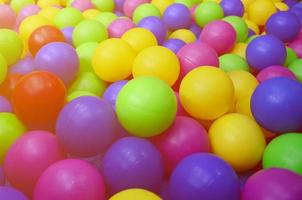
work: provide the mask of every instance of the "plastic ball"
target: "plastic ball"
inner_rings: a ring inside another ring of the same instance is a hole
[[[246,56],[248,64],[252,67],[257,70],[261,70],[272,65],[283,65],[285,61],[286,57],[286,50],[285,46],[280,40],[273,36],[267,35],[263,35],[265,36],[259,36],[252,40],[248,45],[246,51]]]
[[[31,131],[33,132],[28,132],[18,139],[12,146],[8,152],[6,156],[4,164],[4,168],[7,179],[11,185],[23,192],[29,196],[33,195],[34,188],[37,181],[40,176],[44,171],[48,167],[52,164],[60,160],[65,158],[65,154],[56,137],[52,133],[44,131]]]
[[[23,8],[27,6],[27,5],[34,4],[34,0],[11,0],[10,5],[17,14],[22,8]]]
[[[224,12],[224,16],[235,16],[242,17],[244,12],[244,8],[243,3],[239,0],[222,0],[220,3],[220,5],[222,8]]]
[[[79,74],[81,74],[85,72],[93,72],[92,61],[92,57],[96,48],[97,48],[98,44],[99,43],[93,42],[88,42],[81,45],[79,45],[76,49],[77,54],[79,58],[80,64]]]
[[[148,3],[143,3],[145,4],[141,4],[137,7],[136,8],[133,13],[133,17],[132,18],[134,23],[138,24],[142,19],[146,17],[153,16],[160,17],[161,15],[161,14],[158,8],[152,4]]]
[[[200,35],[202,31],[202,29],[195,23],[191,24],[191,26],[189,28],[189,30],[195,34],[195,35],[197,39]]]
[[[217,3],[215,2],[203,2],[198,5],[194,13],[195,13],[195,20],[198,25],[202,27],[203,27],[209,23],[210,22],[223,18],[224,14],[222,7]]]
[[[112,22],[118,18],[114,13],[106,12],[102,12],[104,13],[100,13],[95,19],[100,22],[106,27],[108,27]]]
[[[171,39],[179,39],[187,43],[191,43],[196,41],[196,37],[194,33],[191,31],[187,29],[179,29],[175,31],[168,37]]]
[[[302,82],[302,70],[301,72],[302,66],[302,59],[298,59],[294,61],[288,66],[288,68],[289,70],[294,73],[297,79],[301,82]]]
[[[219,57],[219,68],[223,69],[224,71],[228,72],[232,71],[237,70],[249,71],[249,67],[245,59],[236,54],[232,53],[230,54],[225,54]]]
[[[56,7],[50,6],[51,7],[46,7],[41,9],[38,14],[39,15],[43,16],[44,17],[51,21],[53,21],[56,15],[59,13],[60,9]]]
[[[141,27],[149,30],[153,33],[157,40],[158,44],[162,44],[163,43],[165,39],[167,34],[167,30],[166,26],[163,21],[159,18],[154,16],[150,16],[143,19],[138,23],[138,27]]]
[[[109,103],[110,103],[114,110],[115,110],[115,106],[117,97],[120,91],[123,87],[128,81],[126,80],[122,80],[111,84],[105,91],[103,95],[103,98]]]
[[[298,57],[295,51],[289,47],[286,47],[287,56],[286,57],[285,64],[283,65],[288,66],[293,62],[298,59]]]
[[[114,9],[114,0],[91,0],[93,4],[96,8],[102,12],[112,12]]]
[[[104,175],[105,182],[109,190],[110,194],[119,192],[126,189],[135,188],[139,188],[148,190],[153,191],[157,191],[163,178],[163,164],[162,159],[160,153],[152,143],[148,140],[134,137],[125,137],[115,142],[108,150],[105,154],[103,160],[102,174]]]
[[[34,200],[64,200],[70,198],[77,200],[105,200],[105,188],[102,176],[100,174],[94,166],[85,161],[74,159],[68,159],[57,162],[46,169],[39,179],[36,186],[34,194]]]
[[[237,16],[229,16],[222,19],[227,22],[233,27],[236,32],[236,41],[239,42],[245,42],[247,40],[248,36],[248,27],[244,20],[241,18]]]
[[[3,96],[0,96],[0,113],[3,112],[12,112],[13,110],[11,103]]]
[[[248,94],[239,99],[238,98],[236,102],[235,103],[234,112],[237,113],[245,115],[251,118],[252,119],[254,119],[254,117],[252,113],[250,104],[251,100],[252,93],[249,94]]]
[[[177,56],[170,50],[164,47],[158,46],[152,46],[154,47],[149,47],[145,49],[138,54],[134,60],[133,64],[132,73],[134,78],[142,76],[153,76],[158,78],[164,81],[171,86],[175,83],[178,78],[180,69],[180,65]]]
[[[89,0],[73,0],[72,4],[70,5],[75,8],[76,8],[82,12],[86,10],[90,9],[94,7],[91,1]]]
[[[302,108],[300,100],[298,100],[302,98],[302,85],[298,82],[294,80],[282,77],[274,78],[261,83],[256,89],[252,97],[251,102],[252,111],[255,118],[258,123],[264,128],[272,132],[276,133],[280,133],[293,132],[301,130],[302,126]]]
[[[120,192],[111,197],[109,200],[126,200],[130,199],[135,200],[160,200],[161,198],[155,194],[149,191],[141,189],[128,189]]]
[[[16,18],[16,14],[12,8],[8,5],[5,4],[1,5],[0,6],[0,28],[13,28],[13,27],[15,24]]]
[[[286,77],[291,79],[296,80],[295,74],[288,69],[288,68],[282,66],[278,66],[274,65],[276,66],[271,66],[266,68],[262,70],[257,74],[257,78],[259,82],[262,82],[272,78],[279,77]]]
[[[29,200],[23,193],[11,187],[5,186],[0,186],[0,199],[13,200]]]
[[[167,40],[161,45],[169,49],[175,53],[176,55],[180,49],[186,44],[185,42],[179,39],[169,39]]]
[[[149,3],[150,0],[125,0],[123,6],[123,11],[125,15],[126,16],[131,18],[133,14],[133,13],[138,6],[145,3]]]
[[[289,47],[294,50],[299,58],[302,58],[302,37],[298,37],[297,39],[289,43],[288,46]],[[302,9],[301,10],[302,12]]]
[[[57,27],[61,29],[68,27],[74,27],[80,22],[83,20],[83,16],[81,12],[77,9],[69,7],[70,8],[65,8],[61,9],[55,17],[54,20],[54,22]]]
[[[132,66],[135,56],[135,52],[129,44],[125,41],[121,39],[108,39],[99,44],[93,56],[92,61],[93,68],[96,74],[103,80],[109,82],[114,82],[125,79],[131,75]]]
[[[15,74],[19,74],[24,75],[31,72],[35,70],[36,67],[35,66],[33,58],[31,56],[27,56],[25,57],[17,62],[17,63],[9,67],[9,73]]]
[[[255,0],[250,3],[250,4],[247,11],[248,13],[249,19],[256,23],[257,25],[261,26],[265,25],[266,21],[268,20],[271,15],[277,12],[277,9],[274,4],[271,0]]]
[[[189,27],[192,21],[190,12],[188,8],[182,4],[174,3],[176,4],[171,4],[165,11],[163,15],[163,20],[169,29],[173,30],[187,28]]]
[[[108,26],[108,32],[110,37],[113,38],[121,38],[124,33],[131,29],[135,27],[135,25],[130,19],[124,18],[119,18],[115,20]]]
[[[234,94],[234,87],[232,81],[224,71],[218,68],[207,66],[202,66],[204,67],[199,67],[189,72],[184,78],[181,83],[179,93],[181,102],[185,110],[191,115],[196,118],[204,120],[212,120],[217,118],[224,114],[228,111],[231,106],[233,102]]]
[[[176,200],[184,200],[191,199],[189,200],[207,199],[216,200],[227,199],[240,200],[240,193],[239,180],[236,174],[230,166],[226,162],[219,158],[211,154],[205,153],[198,153],[187,157],[181,161],[172,174],[169,187],[171,199]]]

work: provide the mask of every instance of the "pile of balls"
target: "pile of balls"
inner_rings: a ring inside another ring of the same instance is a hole
[[[296,0],[92,0],[0,0],[0,200],[223,200],[302,200],[302,3]]]

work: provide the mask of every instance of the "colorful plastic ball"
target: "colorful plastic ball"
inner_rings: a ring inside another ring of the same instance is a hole
[[[170,39],[166,40],[163,44],[163,46],[169,49],[175,53],[176,55],[180,49],[186,44],[185,42],[179,39]]]
[[[143,19],[138,23],[138,27],[141,27],[149,30],[153,33],[157,40],[158,44],[162,44],[164,41],[166,37],[167,33],[167,29],[165,23],[159,18],[154,16],[150,16]]]
[[[181,102],[185,110],[191,115],[196,118],[204,120],[212,120],[217,118],[224,114],[228,111],[231,106],[233,102],[234,94],[234,87],[232,81],[224,71],[218,68],[207,66],[203,66],[195,69],[189,72],[183,79],[181,83],[179,93]],[[195,100],[198,99],[198,101]]]
[[[277,38],[273,36],[267,35],[263,35],[265,36],[259,36],[252,40],[248,45],[246,51],[246,56],[248,64],[252,67],[257,70],[261,70],[272,65],[283,65],[285,61],[286,57],[286,49],[284,44]]]
[[[302,70],[301,72],[302,66],[302,59],[298,59],[294,61],[288,66],[288,69],[294,73],[297,79],[301,82],[302,82]]]
[[[154,193],[151,192],[146,190],[140,189],[128,189],[120,192],[111,197],[109,200],[126,200],[130,199],[135,200],[160,200],[161,198]]]
[[[223,18],[224,14],[222,7],[217,3],[215,2],[203,2],[198,5],[195,11],[195,20],[198,25],[202,27],[203,27],[209,23],[210,22]]]
[[[237,16],[228,16],[224,18],[223,19],[223,20],[229,23],[233,27],[236,32],[236,41],[239,42],[245,42],[247,40],[248,36],[248,27],[244,20],[241,18]]]
[[[83,20],[83,16],[81,12],[77,9],[69,7],[67,8],[65,8],[61,9],[59,13],[55,16],[54,21],[55,25],[59,28],[62,29],[68,27],[74,27],[80,22]]]
[[[109,82],[114,82],[125,79],[131,75],[132,67],[135,56],[135,52],[129,44],[125,41],[121,39],[116,39],[115,38],[106,40],[99,44],[93,56],[92,61],[93,68],[96,74],[103,80]]]
[[[240,191],[239,180],[236,174],[231,167],[223,160],[214,155],[207,153],[198,153],[187,157],[181,161],[172,174],[169,187],[171,199],[176,200],[188,200],[186,199],[194,200],[205,199],[218,200],[225,199],[240,200]]]
[[[114,110],[115,110],[115,106],[117,97],[120,91],[123,87],[128,81],[126,80],[122,80],[111,84],[105,91],[102,97],[103,98],[109,103],[110,103]]]
[[[141,28],[137,27],[139,28],[133,28],[129,30],[123,34],[122,39],[126,41],[135,51],[137,53],[141,52],[143,50],[148,47],[155,46],[157,45],[157,41],[156,38],[151,31],[147,30],[148,29]]]
[[[194,33],[191,31],[187,29],[178,29],[171,33],[172,34],[168,37],[171,39],[179,39],[187,43],[187,44],[192,43],[196,41],[196,37]]]
[[[11,96],[12,92],[15,88],[16,85],[23,76],[24,75],[20,74],[9,73],[6,78],[5,81],[0,84],[0,95],[4,96],[9,100],[11,100]]]
[[[276,66],[271,66],[266,68],[262,70],[257,74],[257,78],[259,82],[262,82],[272,78],[279,77],[286,77],[291,79],[296,80],[295,74],[288,69],[288,68],[282,66],[274,65]]]
[[[86,10],[90,9],[94,7],[91,1],[89,0],[73,0],[72,4],[70,5],[75,8],[76,8],[82,12]]]
[[[148,3],[143,3],[145,4],[139,4],[141,5],[137,6],[133,13],[133,14],[132,18],[134,23],[137,24],[144,18],[146,17],[153,16],[160,17],[161,15],[161,14],[158,8],[152,4]]]
[[[302,178],[297,174],[288,170],[275,168],[270,169],[265,169],[257,172],[250,177],[248,179],[244,187],[243,192],[242,199],[245,200],[256,200],[254,199],[261,200],[269,199],[288,200],[299,200],[302,195]]]
[[[302,13],[301,15],[302,8],[297,6],[298,7],[294,6],[289,10],[289,11],[295,14],[300,20],[301,23],[302,19]]]
[[[298,57],[295,51],[289,47],[286,47],[287,56],[286,57],[285,64],[283,65],[288,66],[293,62],[298,59]]]
[[[71,44],[69,45],[73,45],[72,36],[74,28],[75,27],[67,27],[65,28],[64,28],[61,30],[64,36],[66,43]]]
[[[19,191],[14,188],[6,186],[0,186],[0,199],[11,200],[29,200],[23,193]]]
[[[288,46],[289,47],[294,50],[299,58],[302,58],[302,37],[298,37],[297,39],[289,43]],[[302,12],[302,9],[301,10]]]
[[[114,13],[108,12],[102,12],[104,13],[100,13],[95,19],[100,22],[106,27],[108,27],[112,22],[118,18]]]
[[[244,8],[243,3],[239,0],[223,0],[220,2],[220,6],[222,7],[224,14],[224,16],[235,16],[242,17],[244,12]]]
[[[148,140],[134,137],[125,137],[115,142],[108,150],[105,154],[103,160],[102,173],[104,176],[105,182],[110,194],[116,193],[126,189],[135,188],[139,188],[148,190],[153,191],[157,191],[163,178],[163,164],[162,159],[160,153],[152,143]]]
[[[166,25],[170,30],[174,30],[179,29],[188,28],[192,22],[190,11],[185,5],[177,3],[173,4],[171,4],[165,11],[163,14],[163,20]]]
[[[125,0],[124,3],[123,8],[123,12],[127,17],[132,18],[133,14],[133,13],[138,6],[145,3],[149,3],[151,1],[149,0]]]
[[[65,160],[59,161],[47,168],[41,176],[38,181],[35,189],[34,196],[34,200],[64,200],[68,199],[79,200],[105,200],[105,188],[102,176],[101,175],[94,166],[85,161],[80,160],[76,159],[67,159]]]
[[[13,109],[11,104],[4,96],[0,96],[0,113],[3,112],[13,112]]]
[[[34,4],[30,4],[22,8],[18,14],[16,20],[16,24],[14,24],[18,27],[24,19],[25,20],[27,17],[35,15],[39,13],[41,9],[40,7]]]
[[[93,4],[96,8],[102,12],[112,12],[114,9],[114,0],[91,0]]]
[[[228,54],[225,54],[219,57],[219,68],[223,69],[224,71],[228,72],[232,71],[237,70],[249,71],[249,67],[245,59],[236,54],[232,53]]]
[[[249,19],[256,23],[257,25],[261,26],[265,25],[265,24],[271,15],[277,12],[277,9],[274,4],[271,0],[255,0],[250,3],[250,4],[247,11],[248,13]]]
[[[253,114],[257,122],[264,128],[272,132],[276,133],[280,133],[293,132],[301,130],[302,126],[302,108],[300,99],[302,98],[302,85],[297,81],[283,77],[279,77],[277,78],[273,78],[261,83],[256,89],[252,97],[251,102],[251,106]]]
[[[28,5],[34,4],[34,0],[12,0],[10,3],[10,5],[17,14],[20,10]]]
[[[130,19],[124,18],[119,18],[115,20],[108,26],[108,31],[110,38],[121,38],[124,33],[131,29],[135,27],[135,25]]]
[[[13,28],[14,24],[15,26],[16,18],[16,14],[12,8],[8,5],[5,4],[1,5],[0,6],[0,28]]]
[[[41,175],[47,167],[56,162],[60,160],[65,158],[65,154],[63,149],[60,145],[56,137],[52,133],[45,131],[31,131],[33,132],[28,132],[18,139],[12,146],[8,152],[6,156],[4,164],[4,168],[7,179],[11,185],[23,192],[29,196],[31,196],[33,193],[35,185]]]
[[[78,46],[76,49],[77,54],[79,58],[80,64],[79,74],[81,74],[85,72],[93,72],[92,61],[92,57],[96,48],[97,48],[98,44],[99,43],[93,42],[88,42]]]

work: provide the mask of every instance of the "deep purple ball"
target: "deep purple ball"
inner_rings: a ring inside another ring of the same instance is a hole
[[[165,24],[160,18],[154,16],[151,16],[143,18],[140,22],[139,21],[138,27],[141,27],[150,30],[155,36],[158,42],[158,44],[162,44],[164,41],[166,37],[167,33],[167,28]]]
[[[176,55],[177,53],[186,43],[183,41],[179,39],[169,39],[167,40],[163,43],[163,46],[167,48],[168,48],[174,52]]]
[[[180,29],[187,28],[189,27],[192,21],[191,16],[190,10],[184,5],[182,4],[176,3],[171,5],[170,5],[165,11],[163,14],[163,18],[162,16],[163,21],[169,29],[174,30]]]
[[[223,9],[225,17],[226,16],[237,16],[242,17],[244,12],[244,7],[243,3],[239,0],[222,0],[220,3],[220,4]]]

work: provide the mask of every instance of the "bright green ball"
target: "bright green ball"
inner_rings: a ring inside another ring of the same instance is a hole
[[[84,18],[81,12],[77,9],[69,7],[70,8],[65,8],[61,9],[55,17],[54,20],[55,25],[59,28],[62,29],[68,27],[74,27],[80,22],[84,19]]]
[[[89,42],[95,42],[99,43],[108,38],[108,35],[106,27],[101,23],[95,20],[84,20],[78,24],[74,29],[72,36],[73,42],[73,44],[77,47],[82,44]]]
[[[202,27],[213,21],[220,19],[224,17],[224,13],[222,8],[218,3],[214,2],[202,2],[204,3],[200,3],[197,7],[194,14],[195,14],[195,20],[198,25]]]
[[[176,98],[172,89],[163,81],[157,78],[153,77],[143,76],[134,79],[128,82],[121,90],[118,95],[116,103],[116,110],[119,120],[124,128],[130,133],[136,136],[143,137],[151,137],[160,134],[168,128],[173,122],[176,116],[177,104]]]
[[[108,27],[112,22],[118,18],[114,13],[108,12],[104,12],[100,14],[94,19],[96,20],[103,24],[106,27]]]
[[[25,7],[32,4],[35,4],[35,1],[33,0],[11,0],[10,5],[14,11],[18,13],[20,11]]]
[[[0,54],[0,84],[5,80],[7,73],[7,66],[6,61],[2,54]]]
[[[93,6],[94,4],[96,8],[102,12],[112,12],[114,9],[114,0],[92,0]]]
[[[98,43],[94,42],[89,42],[78,46],[76,49],[76,51],[78,55],[80,63],[80,67],[79,74],[81,74],[85,72],[93,72],[92,63],[91,63],[94,52],[98,45]]]
[[[289,66],[292,62],[298,59],[298,57],[295,51],[288,47],[286,47],[287,55],[286,57],[285,66]]]
[[[71,93],[67,96],[67,102],[69,102],[79,97],[84,96],[98,96],[90,92],[84,91],[75,91]]]
[[[190,7],[194,6],[195,3],[194,0],[175,0],[175,3],[179,3],[184,5],[189,8],[192,8]]]
[[[264,152],[263,159],[263,167],[266,168],[283,168],[294,171],[295,172],[301,175],[302,175],[302,134],[300,133],[288,133],[279,136],[271,141],[266,148]]]
[[[149,16],[153,16],[160,17],[161,15],[160,11],[155,5],[147,3],[145,3],[140,5],[135,9],[135,10],[133,14],[133,19],[134,23],[138,24],[142,19]]]
[[[219,67],[225,71],[228,72],[236,70],[240,70],[249,71],[249,67],[248,64],[245,59],[240,56],[236,54],[225,54],[219,57]]]
[[[297,79],[301,82],[302,82],[302,59],[296,59],[295,61],[291,62],[289,66],[288,65],[289,70],[291,70],[295,75]]]
[[[249,33],[248,27],[244,20],[241,18],[237,16],[228,16],[224,18],[223,19],[223,20],[229,23],[235,29],[236,33],[236,41],[239,42],[245,42],[247,40],[248,36],[248,31]]]

